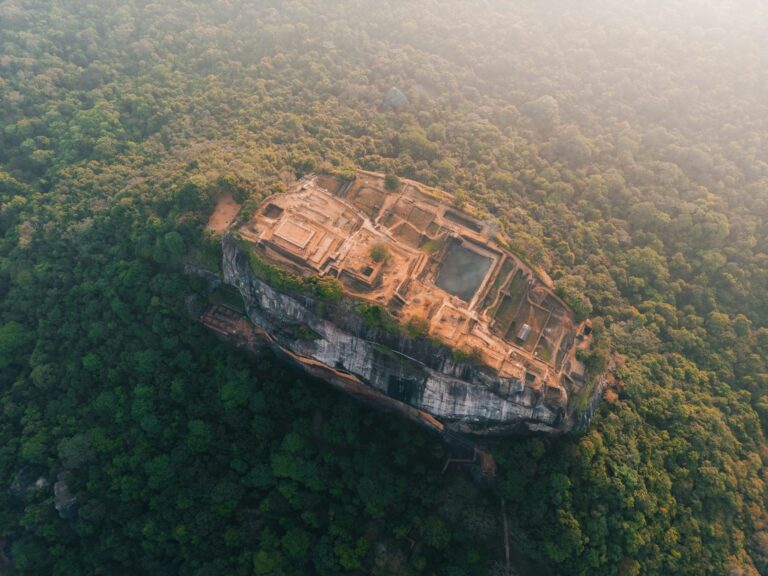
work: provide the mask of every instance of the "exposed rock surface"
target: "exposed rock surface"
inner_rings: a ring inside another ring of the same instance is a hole
[[[501,378],[485,366],[456,360],[450,348],[425,337],[412,337],[401,331],[390,331],[371,325],[360,315],[354,299],[346,297],[331,302],[320,298],[286,290],[278,291],[254,274],[250,266],[248,255],[230,235],[222,240],[224,281],[240,289],[250,321],[265,332],[271,345],[276,352],[303,367],[306,371],[368,401],[398,411],[439,430],[491,434],[532,431],[552,434],[570,430],[576,422],[568,409],[568,398],[540,395],[517,379]]]
[[[54,485],[54,505],[59,515],[63,519],[69,519],[74,517],[78,500],[77,496],[71,493],[70,488],[69,481],[71,477],[71,473],[67,471],[57,474],[57,481]]]
[[[384,98],[383,103],[384,108],[392,109],[398,111],[405,109],[410,104],[405,94],[396,87],[392,87],[387,93]]]
[[[45,471],[44,467],[29,466],[25,466],[15,476],[8,490],[9,494],[16,497],[21,497],[30,492],[35,492],[43,488],[49,484],[44,475]]]

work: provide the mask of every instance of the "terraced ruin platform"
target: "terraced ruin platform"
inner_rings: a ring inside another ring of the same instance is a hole
[[[301,322],[317,337],[313,342],[286,339],[281,348],[358,377],[401,402],[421,409],[463,431],[502,429],[516,419],[535,426],[558,427],[568,416],[569,401],[585,387],[585,367],[576,357],[577,349],[588,349],[591,338],[589,321],[578,323],[572,310],[555,294],[549,281],[512,254],[497,226],[456,208],[449,194],[404,179],[393,190],[387,188],[382,174],[359,171],[351,182],[327,175],[305,177],[289,191],[269,197],[249,221],[241,222],[234,232],[238,244],[260,260],[299,277],[333,279],[346,297],[380,307],[410,335],[373,343],[378,357],[388,349],[421,367],[409,375],[365,376],[372,359],[350,357],[358,353],[344,338],[371,338],[370,331],[339,317],[337,322],[346,332],[329,336],[328,318],[316,318],[310,309],[296,314],[294,304],[270,302],[263,286],[243,281],[243,264],[236,253],[230,254],[231,283],[239,287],[258,324],[268,324],[282,314],[281,322]],[[439,359],[421,357],[413,350],[426,350]]]

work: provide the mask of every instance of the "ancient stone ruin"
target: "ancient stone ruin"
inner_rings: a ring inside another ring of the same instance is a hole
[[[502,434],[516,432],[568,432],[583,416],[576,408],[592,404],[584,395],[595,396],[597,375],[588,375],[576,352],[588,352],[592,339],[590,321],[577,321],[574,312],[556,295],[546,274],[530,267],[506,248],[507,242],[495,226],[455,207],[449,194],[406,180],[360,171],[351,180],[327,175],[313,175],[303,178],[291,190],[269,197],[250,220],[237,222],[222,236],[224,281],[240,290],[250,325],[280,356],[370,403],[402,413],[444,433]],[[240,317],[219,306],[206,311],[207,323],[221,333],[236,332]]]

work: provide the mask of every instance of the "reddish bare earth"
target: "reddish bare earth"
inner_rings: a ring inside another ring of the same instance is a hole
[[[226,232],[234,221],[242,207],[235,200],[231,194],[225,194],[219,199],[215,210],[208,221],[208,228],[214,232],[221,233]]]

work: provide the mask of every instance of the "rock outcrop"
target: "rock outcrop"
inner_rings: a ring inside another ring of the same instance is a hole
[[[383,99],[383,106],[385,109],[389,109],[397,111],[401,111],[408,107],[409,103],[408,99],[405,94],[396,87],[391,87]]]
[[[224,281],[240,290],[250,321],[261,330],[274,350],[312,375],[317,376],[352,394],[378,406],[395,410],[442,432],[465,432],[479,434],[498,434],[522,432],[560,433],[571,429],[576,421],[569,410],[567,395],[548,396],[526,386],[522,380],[498,377],[489,367],[466,360],[458,360],[451,348],[424,336],[410,336],[405,332],[371,324],[360,312],[359,302],[347,296],[332,300],[294,290],[278,290],[252,271],[248,254],[237,239],[228,234],[222,240]]]
[[[70,519],[74,518],[78,501],[78,497],[72,493],[70,487],[71,475],[71,471],[62,471],[57,476],[57,481],[54,485],[54,506],[59,515],[63,519]]]
[[[604,382],[599,374],[587,374],[587,367],[600,365],[592,354],[592,325],[561,298],[546,275],[510,250],[510,243],[497,226],[472,210],[460,210],[451,194],[413,181],[360,170],[355,173],[307,175],[287,190],[268,197],[257,210],[236,221],[230,215],[239,208],[221,200],[210,222],[229,222],[224,229],[209,226],[216,233],[223,233],[223,282],[239,289],[247,315],[223,305],[209,305],[199,319],[222,336],[244,336],[250,348],[254,332],[263,336],[278,354],[342,389],[380,407],[396,410],[449,436],[464,433],[491,435],[524,432],[555,434],[587,426]]]

